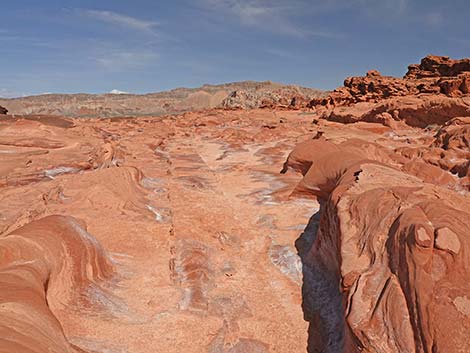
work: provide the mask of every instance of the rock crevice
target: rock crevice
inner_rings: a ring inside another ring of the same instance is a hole
[[[383,162],[353,155],[346,150],[322,154],[321,142],[316,142],[317,151],[311,150],[310,159],[304,159],[306,171],[297,194],[314,194],[323,203],[317,232],[305,258],[304,264],[313,275],[304,276],[304,288],[328,281],[341,297],[337,302],[333,289],[326,291],[327,286],[322,287],[329,297],[328,304],[341,311],[337,322],[343,320],[345,327],[341,329],[339,324],[334,331],[328,330],[328,320],[338,316],[330,314],[327,320],[322,313],[326,306],[318,291],[304,292],[304,300],[312,303],[308,320],[318,334],[309,341],[309,352],[464,352],[470,350],[468,339],[470,332],[469,318],[453,303],[469,291],[468,252],[470,228],[465,220],[470,219],[468,199],[454,192],[422,181]],[[286,164],[302,171],[294,150]],[[325,141],[325,150],[330,149],[329,142]],[[342,330],[344,337],[338,338],[338,332]],[[451,337],[444,332],[453,332]]]

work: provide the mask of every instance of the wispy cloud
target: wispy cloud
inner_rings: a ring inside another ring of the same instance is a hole
[[[138,69],[144,67],[149,64],[155,63],[159,58],[159,54],[155,52],[151,51],[122,51],[118,52],[114,51],[108,51],[108,52],[99,54],[91,58],[98,64],[98,65],[107,70],[112,71],[117,71],[133,69]]]
[[[270,49],[266,49],[265,52],[270,55],[284,59],[292,59],[297,57],[292,53],[286,50],[281,49],[277,48],[268,48]]]
[[[363,10],[367,10],[371,14],[380,14],[378,15],[386,14],[390,15],[395,14],[403,14],[407,12],[409,8],[409,0],[358,0],[357,3],[362,6]]]
[[[428,26],[435,27],[441,25],[444,21],[444,15],[440,12],[436,11],[428,13],[424,17],[424,21]]]
[[[76,10],[81,15],[125,30],[131,32],[132,41],[123,42],[121,38],[115,38],[99,39],[92,41],[86,46],[86,50],[89,54],[88,59],[93,62],[101,69],[117,72],[130,70],[141,69],[158,61],[160,57],[158,50],[155,48],[156,38],[160,43],[162,38],[167,36],[157,31],[160,24],[156,21],[144,19],[106,10]],[[143,37],[139,34],[150,35],[151,39]]]
[[[201,0],[206,9],[234,17],[241,25],[255,27],[268,31],[285,35],[302,38],[312,37],[335,38],[340,37],[336,34],[325,30],[308,30],[297,23],[291,16],[302,14],[310,6],[314,6],[307,1],[299,0],[222,0]]]
[[[410,25],[419,25],[427,27],[431,29],[436,29],[446,23],[446,8],[443,6],[430,4],[425,10],[416,3],[410,0],[357,0],[363,14],[367,15],[369,20],[382,23],[386,23],[390,26],[397,26],[405,24]]]
[[[94,10],[84,10],[83,13],[87,16],[98,20],[107,23],[124,28],[130,29],[143,32],[150,34],[157,34],[156,27],[160,24],[155,21],[151,21],[125,15],[110,11]]]
[[[14,90],[2,88],[0,90],[0,98],[13,98],[22,97],[26,95],[23,93],[18,92]]]

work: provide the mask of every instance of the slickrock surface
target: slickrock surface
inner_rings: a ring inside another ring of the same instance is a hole
[[[457,118],[430,130],[401,125],[396,129],[376,123],[343,124],[320,119],[310,112],[267,110],[221,110],[151,118],[73,119],[51,116],[6,116],[0,120],[0,352],[114,352],[123,353],[168,352],[249,353],[282,352],[467,352],[469,348],[469,273],[468,118]]]
[[[91,119],[77,119],[51,115],[2,115],[0,122],[0,353],[144,353],[148,352],[267,353],[281,352],[336,353],[465,353],[470,351],[470,99],[465,87],[469,61],[430,56],[410,68],[404,79],[383,77],[373,70],[364,78],[346,79],[345,87],[316,103],[313,109],[294,110],[310,104],[301,91],[289,88],[285,95],[270,89],[238,90],[218,109],[165,116]]]
[[[279,116],[272,112],[220,112],[150,119],[72,120],[50,117],[5,118],[0,121],[0,233],[0,317],[0,352],[9,352],[137,352],[274,352],[305,351],[308,328],[301,309],[302,266],[293,243],[318,207],[314,200],[287,200],[287,195],[299,180],[298,175],[279,175],[282,163],[299,138],[313,130],[298,113]]]
[[[262,82],[245,81],[218,85],[207,85],[197,88],[180,88],[169,91],[139,95],[133,94],[104,94],[100,95],[84,94],[49,94],[11,99],[0,99],[0,105],[6,107],[11,114],[33,114],[54,115],[74,117],[89,117],[156,116],[170,114],[178,114],[189,111],[204,110],[223,106],[228,109],[245,108],[257,108],[265,106],[280,106],[297,108],[304,106],[314,98],[324,96],[324,91],[291,85],[285,85],[268,81]]]

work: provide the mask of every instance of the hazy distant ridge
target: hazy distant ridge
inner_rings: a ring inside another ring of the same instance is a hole
[[[0,99],[0,106],[6,107],[10,114],[44,114],[61,115],[75,117],[147,116],[177,113],[220,107],[226,98],[234,91],[240,91],[249,92],[251,96],[256,97],[256,104],[261,104],[264,96],[270,96],[274,92],[279,95],[292,95],[296,94],[306,97],[317,97],[325,93],[320,90],[292,85],[286,85],[267,81],[261,82],[247,81],[214,85],[207,84],[197,88],[178,88],[168,91],[144,94],[130,94],[116,90],[112,93],[102,94],[50,94],[8,99]]]

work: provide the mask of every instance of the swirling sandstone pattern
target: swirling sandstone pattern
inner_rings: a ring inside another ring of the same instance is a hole
[[[51,307],[59,305],[71,305],[85,307],[94,305],[85,293],[94,287],[100,290],[100,283],[111,278],[113,274],[113,267],[99,243],[87,232],[83,223],[71,217],[59,216],[50,216],[31,223],[0,238],[0,317],[0,352],[58,352],[82,352],[82,350],[67,341],[60,323],[55,316]]]
[[[0,119],[0,248],[2,313],[0,351],[11,353],[79,352],[146,353],[160,352],[261,353],[292,350],[304,351],[307,339],[307,326],[302,317],[300,284],[301,266],[293,242],[317,203],[313,201],[282,200],[299,179],[294,174],[276,174],[288,150],[294,146],[298,136],[310,133],[308,124],[300,124],[297,113],[286,112],[280,117],[269,111],[213,111],[208,113],[190,113],[183,116],[146,119],[77,120],[48,116],[11,116]],[[3,273],[14,270],[17,275],[5,279]],[[90,233],[97,243],[82,236]]]
[[[91,353],[151,353],[155,352],[222,353],[311,352],[338,353],[354,352],[383,353],[461,353],[470,351],[469,209],[470,173],[468,94],[464,85],[469,62],[429,56],[402,80],[382,77],[373,71],[364,79],[347,80],[348,99],[305,110],[286,110],[305,106],[304,97],[272,96],[261,110],[214,110],[148,118],[74,119],[48,115],[5,115],[0,121],[0,353],[86,352]]]

